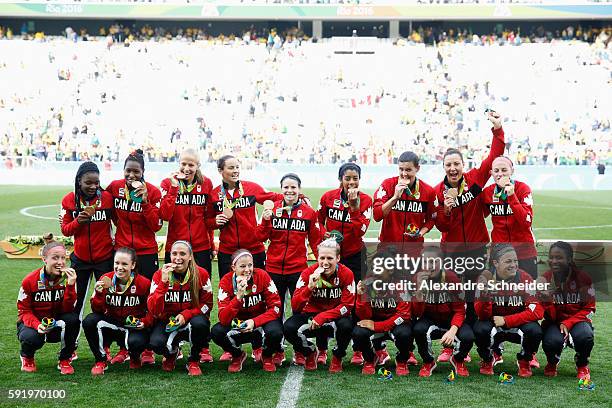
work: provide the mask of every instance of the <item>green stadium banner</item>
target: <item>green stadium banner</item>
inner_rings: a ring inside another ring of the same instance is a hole
[[[25,3],[0,3],[0,17],[59,18],[113,18],[146,19],[251,20],[282,19],[287,20],[341,20],[345,19],[364,20],[487,20],[510,19],[590,19],[607,20],[612,18],[612,4],[550,5],[518,5],[510,4],[488,5],[304,5],[222,5],[214,4],[192,5],[139,4]]]

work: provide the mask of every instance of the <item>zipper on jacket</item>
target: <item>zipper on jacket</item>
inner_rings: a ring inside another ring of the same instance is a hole
[[[91,243],[91,220],[88,224],[88,244],[90,256],[90,263],[94,263],[93,260],[93,253]]]
[[[286,234],[286,242],[285,251],[282,262],[281,270],[281,274],[284,274],[284,269],[285,261],[287,254],[289,242],[289,229],[287,229]],[[290,217],[287,218],[290,219]]]

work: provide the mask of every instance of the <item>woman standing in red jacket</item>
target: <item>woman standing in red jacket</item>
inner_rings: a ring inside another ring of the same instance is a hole
[[[281,319],[284,315],[284,300],[288,290],[292,297],[301,272],[308,267],[306,240],[317,258],[317,247],[321,241],[321,233],[316,211],[311,208],[300,196],[301,180],[296,174],[290,173],[283,176],[281,180],[281,190],[284,198],[275,202],[271,208],[265,208],[262,217],[262,221],[257,230],[258,240],[263,242],[271,240],[267,250],[266,269],[278,289],[281,302]]]
[[[499,156],[493,160],[491,174],[495,183],[485,188],[479,197],[482,201],[485,217],[491,215],[493,226],[491,234],[493,243],[511,243],[516,249],[519,261],[519,268],[529,273],[533,279],[537,279],[537,253],[532,229],[533,217],[533,201],[531,189],[527,184],[513,179],[514,170],[512,161],[504,156]]]
[[[147,313],[147,300],[150,288],[150,280],[137,273],[136,266],[137,257],[133,249],[124,247],[117,250],[114,257],[114,266],[113,271],[106,273],[96,282],[94,296],[90,299],[92,311],[83,321],[83,329],[96,362],[91,370],[92,375],[103,375],[108,366],[108,360],[112,364],[119,364],[130,359],[130,369],[137,369],[141,367],[141,354],[149,342],[149,329],[153,322],[152,316]],[[110,358],[110,345],[114,340],[119,344],[120,350],[114,358]],[[137,320],[126,321],[127,317],[132,317]]]
[[[159,207],[161,196],[159,189],[153,185],[144,181],[144,172],[145,168],[143,155],[140,149],[126,157],[124,164],[124,179],[111,182],[107,189],[113,198],[117,228],[115,238],[115,248],[126,247],[133,248],[138,256],[138,269],[141,274],[150,280],[158,265],[158,247],[155,233],[161,229],[163,221],[159,218]]]
[[[200,167],[200,162],[197,152],[192,149],[185,149],[179,157],[179,171],[166,178],[161,183],[162,200],[159,212],[161,220],[168,221],[168,229],[166,244],[165,262],[170,263],[170,249],[176,240],[185,240],[192,244],[196,264],[206,269],[209,273],[212,269],[211,258],[211,251],[214,226],[213,217],[213,209],[211,195],[213,188],[211,180],[202,174]]]
[[[266,255],[264,245],[257,237],[257,220],[256,203],[263,204],[263,201],[281,199],[282,195],[272,192],[268,192],[256,183],[240,180],[240,162],[233,156],[227,155],[220,158],[217,163],[218,170],[222,178],[222,183],[213,190],[211,195],[215,212],[214,216],[216,225],[220,230],[219,237],[220,244],[218,254],[218,269],[220,279],[231,270],[231,258],[233,253],[239,249],[246,249],[252,254],[255,268],[265,269]]]
[[[60,222],[62,234],[66,236],[74,236],[74,250],[70,256],[72,268],[76,270],[77,276],[76,290],[77,294],[77,303],[74,310],[81,316],[92,273],[97,281],[105,273],[112,269],[113,257],[112,223],[113,209],[113,199],[111,194],[101,188],[99,170],[96,164],[92,162],[85,162],[80,165],[75,178],[75,189],[63,198]]]
[[[574,348],[577,377],[581,379],[590,378],[589,359],[594,343],[594,330],[592,324],[592,318],[596,310],[594,289],[590,276],[576,267],[573,258],[573,248],[566,242],[559,241],[551,245],[549,252],[549,262],[550,270],[544,273],[543,277],[539,280],[551,284],[550,290],[544,304],[545,308],[544,320],[542,324],[544,332],[542,346],[548,361],[544,371],[544,376],[553,377],[557,375],[557,369],[563,349],[566,345]]]
[[[233,373],[241,371],[247,354],[241,349],[241,344],[252,343],[253,347],[253,355],[256,362],[262,362],[263,370],[270,372],[276,371],[276,366],[281,365],[284,360],[284,355],[281,344],[283,335],[282,325],[280,319],[280,301],[276,287],[268,274],[262,269],[254,268],[252,255],[246,250],[238,250],[232,255],[231,262],[232,273],[226,274],[219,283],[218,305],[219,321],[212,329],[212,338],[225,352],[231,354],[231,362],[228,368],[229,372]]]
[[[162,366],[163,371],[173,371],[178,353],[179,342],[186,341],[191,343],[191,352],[188,359],[187,370],[189,375],[198,376],[202,374],[199,364],[200,358],[199,354],[210,333],[210,312],[213,306],[212,285],[207,271],[196,265],[191,247],[188,242],[179,240],[174,243],[171,249],[171,263],[166,264],[154,274],[151,286],[151,293],[148,299],[148,309],[155,319],[150,339],[151,346],[156,353],[164,356]]]

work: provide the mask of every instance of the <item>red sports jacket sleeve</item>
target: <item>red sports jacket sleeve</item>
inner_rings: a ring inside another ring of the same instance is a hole
[[[589,315],[595,314],[596,307],[595,302],[592,301],[585,304],[583,309],[582,309],[572,316],[569,317],[561,322],[563,324],[570,330],[572,329],[574,325],[580,322],[591,322]]]
[[[317,324],[322,325],[327,322],[332,321],[344,316],[350,316],[355,300],[355,284],[353,276],[349,274],[342,274],[341,280],[342,288],[341,303],[334,308],[317,314],[313,319]]]
[[[451,219],[450,215],[446,215],[444,207],[444,196],[442,193],[438,194],[435,196],[434,207],[437,201],[437,205],[435,208],[436,215],[435,220],[435,225],[437,229],[441,232],[448,232],[450,229]]]
[[[518,196],[518,192],[508,197],[508,202],[512,210],[514,217],[509,217],[509,221],[514,224],[521,224],[529,228],[531,227],[533,216],[532,202],[531,195],[531,190],[526,184],[525,187],[520,193],[520,197]],[[487,208],[487,205],[482,207]]]
[[[493,306],[492,301],[476,300],[474,304],[475,311],[477,316],[479,320],[486,321],[490,320],[493,316],[492,312]]]
[[[20,320],[27,326],[36,330],[41,323],[41,322],[35,315],[32,308],[33,292],[34,292],[31,287],[31,282],[26,279],[25,278],[23,282],[19,292],[17,304],[18,314],[18,319]]]
[[[463,325],[465,318],[466,311],[465,308],[465,303],[457,301],[451,303],[451,308],[453,312],[453,315],[451,319],[451,324],[459,328]]]
[[[427,206],[426,221],[424,227],[425,227],[430,231],[432,230],[435,224],[435,219],[437,216],[437,210],[435,206],[435,192],[432,192],[428,198],[427,202]],[[436,215],[436,217],[433,216]]]
[[[264,201],[269,200],[276,201],[283,198],[283,195],[279,193],[266,191],[263,187],[255,183],[251,183],[255,190],[255,196],[257,203],[262,204]]]
[[[62,203],[62,209],[61,214],[62,216],[60,222],[61,231],[64,236],[73,236],[78,230],[81,226],[73,216],[71,208],[72,204],[70,201],[74,200],[74,196],[70,194],[63,198]],[[69,198],[72,197],[72,200]]]
[[[271,219],[266,220],[262,217],[261,223],[257,226],[256,231],[257,240],[261,242],[265,242],[270,239],[270,235],[272,231],[272,226]]]
[[[358,211],[354,211],[350,210],[351,225],[355,235],[361,237],[365,235],[370,223],[370,219],[372,211],[372,202],[370,197],[365,194],[360,194],[360,208]]]
[[[370,320],[372,317],[372,309],[369,301],[365,300],[365,295],[357,295],[357,299],[355,307],[355,314],[359,320]]]
[[[521,312],[506,316],[503,317],[506,323],[505,326],[509,328],[517,327],[529,322],[537,321],[543,318],[544,312],[544,307],[534,298],[532,298],[527,301],[525,309]]]
[[[151,230],[155,232],[159,231],[162,227],[163,223],[160,217],[159,213],[159,209],[161,198],[161,194],[157,188],[155,188],[148,191],[148,202],[142,204],[142,212],[145,219],[146,224]]]
[[[301,274],[296,284],[296,288],[293,295],[291,299],[291,305],[294,312],[299,313],[302,311],[308,302],[312,293],[312,292],[308,287],[308,282],[310,274],[309,272],[309,268],[306,268]]]
[[[325,204],[325,200],[327,193],[325,193],[321,196],[320,200],[317,213],[318,213],[318,219],[321,226],[325,225],[326,218]]]
[[[224,326],[230,326],[232,321],[238,314],[242,307],[242,303],[233,293],[233,288],[231,284],[231,279],[229,280],[222,280],[219,285],[218,304],[218,312],[219,322]],[[232,296],[230,299],[230,293]]]
[[[496,129],[492,128],[492,133],[493,135],[489,155],[484,159],[479,168],[473,170],[476,177],[475,181],[483,188],[490,176],[490,173],[493,161],[497,157],[503,155],[505,148],[505,141],[503,128]]]
[[[94,293],[90,300],[90,303],[92,311],[101,314],[105,314],[106,310],[106,304],[105,299],[106,293],[106,289],[101,290],[103,291],[98,291],[94,289]]]
[[[406,322],[410,322],[410,302],[400,301],[397,305],[397,309],[395,314],[387,319],[382,321],[378,321],[374,322],[374,331],[377,333],[382,333],[387,332],[391,330],[396,326]]]
[[[176,199],[178,192],[178,186],[172,186],[170,179],[164,179],[161,183],[160,187],[162,196],[161,202],[159,210],[159,216],[163,221],[168,221],[172,218],[175,208],[176,203]]]
[[[164,303],[165,305],[164,297],[168,290],[168,282],[161,282],[161,273],[162,272],[158,271],[154,274],[150,289],[150,294],[147,301],[148,311],[156,318],[160,317],[164,311]]]
[[[210,279],[207,272],[198,268],[200,281],[201,286],[199,292],[199,306],[183,310],[180,314],[184,317],[186,322],[190,321],[194,317],[201,314],[205,315],[205,317],[209,317],[210,312],[213,306],[213,302],[212,287]]]
[[[77,301],[76,283],[72,284],[66,284],[64,294],[64,296],[61,307],[62,313],[69,313],[73,312]]]
[[[320,225],[318,221],[317,212],[315,211],[312,216],[310,221],[310,227],[308,233],[308,242],[311,249],[315,257],[318,258],[318,246],[322,240],[324,233],[324,229],[322,232],[322,225]]]
[[[265,312],[253,318],[255,327],[260,327],[271,321],[278,319],[280,316],[280,307],[281,303],[276,286],[268,274],[264,274],[264,288],[263,295],[267,307]]]
[[[385,188],[384,183],[379,186],[379,188],[375,191],[374,196],[373,207],[373,217],[376,222],[380,222],[384,217],[382,207],[393,195],[388,192]]]

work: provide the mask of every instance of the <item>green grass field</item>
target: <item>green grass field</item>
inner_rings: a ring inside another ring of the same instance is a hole
[[[246,406],[273,407],[277,405],[279,394],[287,373],[287,365],[273,374],[265,373],[249,359],[242,373],[233,376],[226,372],[227,362],[203,366],[204,376],[189,379],[179,361],[175,373],[161,372],[159,356],[156,366],[143,368],[140,372],[130,372],[125,364],[119,367],[112,366],[102,378],[92,378],[89,371],[94,361],[83,335],[79,349],[79,359],[74,364],[76,371],[74,376],[62,377],[55,367],[58,344],[47,345],[37,355],[38,373],[29,375],[19,372],[18,343],[15,332],[17,294],[22,277],[40,265],[38,260],[10,260],[0,254],[0,323],[5,329],[0,334],[0,373],[1,405],[22,406],[56,405],[60,402],[23,401],[7,402],[6,389],[65,389],[69,397],[61,403],[71,406],[104,406],[108,407],[169,405],[181,406],[202,403],[207,407]],[[596,339],[591,361],[592,376],[597,388],[591,392],[577,390],[572,350],[566,350],[560,366],[559,377],[552,379],[543,378],[543,369],[537,370],[531,379],[520,379],[512,386],[496,385],[496,379],[478,375],[476,351],[472,350],[473,362],[468,365],[472,376],[448,386],[444,381],[450,370],[450,365],[441,365],[430,379],[418,379],[418,368],[412,368],[409,376],[385,382],[360,375],[360,368],[350,366],[346,360],[344,373],[332,376],[322,367],[315,373],[305,372],[298,402],[299,407],[337,406],[342,407],[456,406],[469,407],[540,407],[564,406],[587,407],[609,407],[612,403],[610,396],[612,381],[608,375],[612,365],[612,352],[609,348],[612,329],[609,323],[612,309],[609,304],[600,303],[595,317]],[[574,193],[548,191],[536,193],[534,225],[537,239],[609,239],[612,235],[612,191],[593,191]],[[65,187],[28,187],[0,186],[0,235],[39,234],[49,231],[59,235],[57,215],[61,198],[69,189]],[[496,366],[496,372],[505,371],[516,374],[515,356],[518,347],[507,344],[504,365]],[[30,209],[28,213],[49,219],[28,217],[19,213],[23,207],[48,206]],[[323,190],[306,190],[306,194],[315,202]],[[378,223],[373,223],[367,237],[377,237]],[[218,358],[222,351],[212,344],[213,355]],[[541,363],[545,364],[545,357],[540,350],[538,357]],[[213,273],[216,278],[216,264]]]

